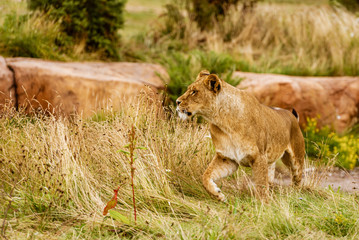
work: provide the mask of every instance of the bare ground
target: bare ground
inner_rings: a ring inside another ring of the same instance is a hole
[[[355,193],[359,193],[359,167],[352,170],[345,170],[337,168],[333,168],[331,171],[327,171],[322,174],[322,178],[319,184],[324,188],[328,188],[330,185],[334,191],[339,190],[347,192]],[[283,174],[279,174],[276,178],[276,183],[280,185],[290,185],[291,183],[290,176],[287,172]],[[309,172],[307,175],[314,174]]]

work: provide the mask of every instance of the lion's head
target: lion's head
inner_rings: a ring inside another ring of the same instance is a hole
[[[177,111],[180,118],[184,120],[198,113],[200,115],[205,117],[209,115],[213,108],[216,97],[221,92],[223,83],[216,74],[211,74],[206,70],[202,70],[196,78],[195,82],[188,86],[187,91],[181,96],[176,100],[177,106]]]

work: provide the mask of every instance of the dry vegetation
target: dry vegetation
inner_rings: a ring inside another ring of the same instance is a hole
[[[247,71],[252,71],[286,73],[297,75],[357,75],[359,62],[359,19],[352,13],[344,9],[323,5],[315,6],[311,5],[273,4],[259,4],[254,8],[250,10],[239,7],[231,10],[222,22],[212,22],[213,28],[206,32],[201,32],[196,23],[181,11],[181,7],[174,5],[169,6],[163,22],[159,21],[159,25],[154,31],[154,38],[163,44],[169,39],[175,39],[191,49],[200,47],[217,52],[227,52],[242,62],[239,66],[240,70]],[[158,36],[159,32],[163,34],[162,38]],[[173,48],[173,40],[169,44]]]
[[[324,190],[317,189],[311,176],[307,176],[306,188],[296,190],[288,187],[273,187],[270,204],[266,205],[254,199],[248,191],[241,191],[243,177],[248,171],[243,169],[220,183],[229,198],[228,204],[220,203],[210,198],[201,184],[201,175],[213,156],[214,150],[210,139],[205,137],[208,132],[207,125],[193,122],[179,122],[174,115],[156,110],[151,103],[128,105],[120,112],[105,110],[89,119],[74,118],[70,120],[40,114],[30,117],[15,111],[9,111],[0,117],[0,175],[1,183],[0,214],[3,219],[1,233],[9,239],[114,239],[120,238],[161,239],[237,239],[241,238],[274,239],[321,239],[347,236],[350,240],[358,238],[359,226],[359,213],[358,196],[337,192],[330,189]],[[136,131],[136,146],[146,147],[137,151],[135,178],[135,187],[137,207],[137,224],[133,223],[130,178],[130,166],[124,155],[118,152],[128,143],[128,132],[134,124]],[[132,220],[130,224],[124,224],[113,219],[102,217],[103,209],[113,192],[119,185],[119,203],[115,209]]]

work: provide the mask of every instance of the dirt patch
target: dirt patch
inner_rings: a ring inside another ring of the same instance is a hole
[[[351,192],[359,192],[359,168],[349,171],[342,170],[340,169],[336,169],[333,171],[326,174],[326,178],[322,181],[321,186],[324,187],[332,186],[333,189],[339,189],[339,188],[344,191]]]
[[[349,171],[336,168],[326,173],[323,173],[323,178],[321,182],[320,181],[320,186],[324,188],[328,188],[328,186],[331,186],[335,191],[339,189],[346,192],[359,193],[359,167]],[[291,184],[290,175],[286,173],[276,176],[275,183],[282,185],[289,185]],[[309,172],[307,175],[313,174]]]

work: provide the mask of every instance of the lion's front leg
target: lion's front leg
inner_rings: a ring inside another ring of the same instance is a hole
[[[260,156],[256,158],[255,159],[252,168],[253,177],[255,185],[255,190],[257,197],[258,197],[263,200],[267,201],[269,194],[269,187],[268,170],[268,166],[267,162],[265,158],[261,156]]]
[[[215,181],[228,176],[238,169],[238,164],[235,162],[222,156],[217,153],[216,155],[206,170],[203,176],[203,183],[206,190],[220,201],[227,201],[223,193],[222,195],[220,188],[216,185]]]

